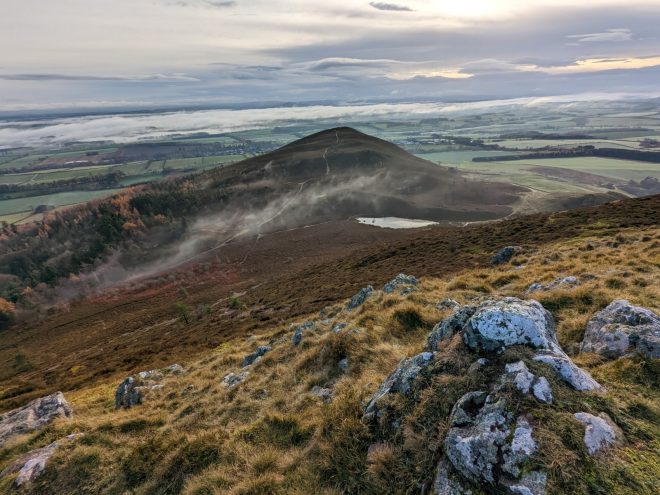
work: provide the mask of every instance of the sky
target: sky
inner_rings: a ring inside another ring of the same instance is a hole
[[[390,0],[386,1],[340,0],[124,0],[1,0],[0,9],[0,112],[118,107],[127,108],[231,104],[266,105],[281,102],[321,102],[337,104],[415,101],[452,101],[546,96],[589,92],[647,94],[660,88],[660,0],[569,0]]]

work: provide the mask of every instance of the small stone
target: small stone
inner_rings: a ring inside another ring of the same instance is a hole
[[[335,333],[340,333],[343,329],[347,327],[348,324],[343,322],[337,324],[332,328],[332,332]]]
[[[311,393],[316,396],[320,398],[326,403],[330,403],[332,400],[332,390],[329,388],[323,388],[318,386],[314,386],[311,390]]]
[[[408,286],[416,286],[419,282],[417,278],[410,275],[401,274],[399,274],[393,279],[386,284],[383,288],[383,292],[387,294],[392,293],[399,287]]]
[[[586,425],[584,438],[584,442],[590,455],[592,455],[603,449],[612,445],[620,444],[623,438],[623,434],[619,427],[612,421],[608,415],[602,413],[598,416],[583,412],[579,413],[575,413],[574,416],[577,420]]]
[[[249,371],[243,371],[237,374],[233,373],[228,374],[222,379],[222,384],[226,387],[231,390],[244,381],[249,375]]]
[[[347,371],[349,367],[349,363],[348,358],[344,358],[340,360],[338,364],[339,369],[343,372],[345,372]]]
[[[548,404],[552,404],[553,400],[553,396],[551,387],[548,381],[545,377],[539,377],[535,382],[533,386],[533,394],[535,398],[541,402]]]
[[[497,266],[509,262],[512,258],[516,252],[520,248],[516,246],[508,246],[501,249],[491,260],[491,266]]]
[[[255,363],[256,360],[264,355],[271,350],[271,346],[259,346],[254,352],[250,354],[245,357],[243,362],[242,367],[245,368]]]
[[[505,372],[512,377],[511,378],[517,389],[524,394],[528,394],[531,388],[535,378],[534,374],[531,373],[523,361],[518,361],[518,362],[505,365]]]
[[[547,474],[537,471],[532,471],[522,476],[520,480],[504,482],[504,484],[512,495],[545,495],[547,483]]]
[[[504,449],[504,461],[503,470],[517,478],[521,472],[521,468],[527,461],[537,450],[537,445],[532,436],[532,428],[528,421],[524,416],[520,416],[517,421],[510,447]]]
[[[443,310],[456,310],[460,308],[460,304],[456,301],[450,298],[446,298],[438,303],[436,306],[437,309],[442,311]]]

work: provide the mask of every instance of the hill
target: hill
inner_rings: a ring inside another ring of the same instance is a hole
[[[279,271],[259,281],[235,280],[248,285],[242,295],[223,295],[217,282],[200,274],[178,279],[178,284],[138,289],[72,305],[70,313],[56,314],[39,328],[17,332],[12,345],[3,333],[3,349],[22,347],[33,369],[3,376],[5,391],[23,379],[24,391],[14,388],[15,399],[2,401],[5,409],[26,404],[31,397],[62,389],[72,409],[40,430],[10,437],[0,458],[5,473],[0,488],[9,491],[29,456],[47,454],[46,469],[20,487],[26,493],[185,493],[189,494],[372,493],[521,493],[652,494],[658,484],[658,362],[644,325],[652,329],[659,310],[660,197],[656,196],[559,213],[535,215],[464,228],[432,227],[375,245]],[[638,337],[613,354],[599,348],[598,331],[618,311],[636,312],[626,323]],[[211,310],[187,318],[171,304],[179,300],[191,306],[205,298]],[[491,257],[506,245],[517,246],[511,261],[491,267]],[[296,246],[306,234],[297,233],[276,246]],[[457,447],[459,438],[471,446],[474,456]],[[246,244],[236,243],[234,256],[245,255]],[[611,304],[623,298],[639,308]],[[491,334],[490,317],[502,324]],[[393,277],[401,271],[417,277]],[[269,259],[267,246],[260,256]]]

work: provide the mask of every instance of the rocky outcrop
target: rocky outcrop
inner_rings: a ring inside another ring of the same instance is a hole
[[[530,285],[526,291],[527,294],[529,294],[540,291],[549,291],[558,288],[567,288],[574,287],[579,285],[579,281],[577,277],[571,276],[566,277],[558,278],[551,282],[547,284],[542,284],[537,282]]]
[[[393,293],[397,288],[402,287],[406,287],[410,288],[418,285],[419,281],[416,277],[409,275],[402,274],[399,274],[393,279],[383,286],[383,292],[387,294]]]
[[[370,285],[363,288],[356,294],[351,298],[346,307],[346,309],[350,311],[355,309],[362,305],[372,294],[374,291],[373,287]]]
[[[511,260],[514,255],[520,248],[516,246],[508,246],[503,248],[494,255],[491,260],[491,266],[497,266],[502,264],[507,263]]]
[[[402,360],[394,371],[389,375],[369,401],[365,407],[364,414],[364,418],[368,421],[379,420],[384,404],[384,398],[390,394],[397,393],[406,396],[411,395],[416,380],[421,371],[431,363],[433,358],[433,353],[429,352],[424,352],[413,357]]]
[[[597,353],[611,359],[618,358],[627,354],[638,353],[653,358],[660,358],[660,317],[651,310],[633,305],[625,300],[616,300],[593,316],[588,323],[583,341],[581,345],[581,351]]]
[[[270,346],[259,346],[256,350],[245,357],[242,364],[242,367],[245,368],[253,364],[260,358],[272,349]]]
[[[576,365],[565,355],[541,354],[534,357],[534,360],[540,362],[550,365],[562,380],[578,391],[593,391],[602,390],[602,386],[587,372]]]
[[[51,395],[36,399],[25,406],[0,415],[0,448],[4,445],[7,440],[14,436],[29,433],[41,429],[59,417],[71,417],[73,413],[72,409],[60,391]]]
[[[56,441],[44,447],[33,450],[20,457],[1,472],[0,473],[0,479],[18,473],[18,475],[14,481],[14,486],[19,487],[33,481],[43,473],[49,460],[63,443],[73,441],[82,435],[80,434],[72,434],[61,440]]]
[[[135,406],[141,404],[147,390],[157,390],[163,387],[159,382],[168,375],[178,375],[184,373],[183,367],[178,364],[173,364],[164,368],[145,371],[140,372],[124,379],[117,388],[115,394],[115,408],[118,409],[122,408],[127,409]]]
[[[605,448],[614,445],[620,444],[623,438],[623,434],[619,427],[612,421],[608,415],[602,413],[597,416],[584,412],[574,414],[574,418],[585,425],[584,442],[589,454],[593,455]]]
[[[455,334],[462,331],[470,317],[474,315],[476,308],[472,306],[459,307],[452,315],[436,324],[427,338],[427,350],[430,352],[435,352],[442,341],[450,339]]]

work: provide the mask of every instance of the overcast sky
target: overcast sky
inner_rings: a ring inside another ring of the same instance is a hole
[[[553,95],[589,92],[657,93],[660,83],[660,0],[569,0],[412,0],[390,1],[334,0],[330,2],[304,0],[1,0],[0,9],[0,110],[124,105],[129,106],[206,103],[337,101],[402,101],[424,98],[448,100]]]

